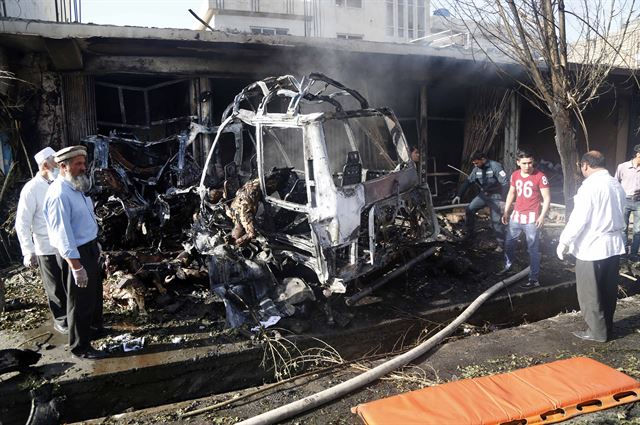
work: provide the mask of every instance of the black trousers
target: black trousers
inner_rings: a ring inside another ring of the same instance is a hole
[[[80,352],[90,347],[91,335],[91,327],[98,328],[103,327],[103,310],[102,279],[98,269],[99,251],[96,239],[78,247],[81,263],[88,275],[88,284],[84,289],[77,286],[67,263],[62,257],[58,256],[58,261],[64,274],[67,291],[67,319],[69,330],[69,347],[72,352]]]
[[[67,327],[67,293],[65,281],[62,271],[59,265],[55,254],[50,255],[38,255],[37,260],[46,295],[47,295],[50,310],[52,314],[54,322],[63,327]]]
[[[618,278],[619,268],[619,254],[602,260],[588,261],[576,260],[576,283],[578,300],[583,317],[592,335],[599,339],[610,339],[613,326],[613,318],[617,301]]]

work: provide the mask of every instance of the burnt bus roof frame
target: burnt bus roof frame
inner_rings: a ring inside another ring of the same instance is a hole
[[[221,134],[230,123],[243,123],[254,127],[258,157],[258,171],[265,202],[306,215],[310,229],[309,236],[278,234],[264,235],[281,245],[281,253],[314,270],[320,282],[332,292],[345,292],[343,283],[388,264],[402,245],[391,249],[386,246],[377,247],[375,224],[384,214],[383,209],[394,210],[396,215],[402,215],[405,228],[408,221],[421,223],[411,241],[431,241],[440,232],[432,205],[428,186],[421,187],[415,165],[410,159],[409,150],[398,120],[389,108],[370,108],[366,100],[355,91],[319,74],[313,74],[299,82],[292,76],[274,77],[253,83],[241,91],[223,114],[223,118],[205,163],[199,191],[204,203],[207,190],[204,186],[204,178]],[[383,116],[397,154],[396,167],[371,180],[347,187],[336,187],[332,179],[328,164],[322,123],[333,120],[347,121],[354,118]],[[304,128],[303,138],[313,138],[309,144],[304,143],[305,156],[325,159],[310,169],[309,161],[304,161],[307,204],[297,204],[266,195],[265,188],[265,166],[262,159],[263,131],[269,128]],[[331,104],[334,110],[299,114],[302,101],[306,104]],[[277,97],[290,99],[285,112],[268,112],[267,107]],[[334,200],[319,207],[310,191],[311,185]],[[361,109],[345,110],[337,96],[349,96],[357,100]],[[337,266],[338,256],[345,256],[352,267]],[[364,233],[369,246],[358,246],[359,235]],[[323,182],[316,182],[310,173],[322,176]],[[367,222],[361,222],[361,211],[368,216]],[[312,93],[317,83],[324,85]],[[327,89],[338,89],[336,93],[327,93]],[[342,205],[338,210],[330,206]],[[245,103],[250,109],[241,108]],[[315,149],[314,153],[305,151]]]

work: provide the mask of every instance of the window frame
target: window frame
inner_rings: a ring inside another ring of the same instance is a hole
[[[341,33],[336,33],[336,38],[340,39],[351,40],[364,40],[364,35],[362,34]]]
[[[277,27],[254,26],[250,26],[251,33],[257,35],[280,36],[285,35],[289,35],[289,28]]]

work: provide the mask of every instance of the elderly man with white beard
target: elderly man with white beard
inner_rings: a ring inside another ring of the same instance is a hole
[[[16,215],[16,222],[15,226],[23,256],[24,267],[39,267],[41,276],[51,312],[53,317],[53,326],[55,330],[63,334],[68,333],[66,315],[66,288],[61,271],[56,258],[56,249],[50,245],[46,224],[43,214],[43,208],[45,196],[50,184],[56,179],[58,167],[54,160],[55,151],[48,147],[38,152],[34,157],[39,170],[35,177],[25,184],[20,194]]]
[[[90,343],[92,327],[102,329],[102,284],[98,266],[100,252],[97,240],[98,227],[93,210],[93,202],[83,193],[90,188],[90,182],[86,174],[86,158],[87,152],[85,146],[70,146],[55,153],[55,160],[60,169],[60,175],[50,186],[45,197],[44,214],[51,244],[58,250],[58,261],[65,279],[67,291],[67,319],[69,330],[69,346],[72,356],[79,359],[93,360],[104,357],[104,353],[93,348]]]

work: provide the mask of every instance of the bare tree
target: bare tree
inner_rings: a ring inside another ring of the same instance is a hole
[[[529,78],[517,79],[523,93],[533,105],[551,118],[555,132],[555,142],[562,164],[565,200],[568,208],[572,207],[572,199],[577,187],[577,129],[583,130],[588,148],[589,142],[583,112],[588,104],[607,90],[606,79],[611,69],[626,63],[626,58],[619,53],[629,40],[629,24],[634,13],[635,0],[577,0],[573,1],[557,0],[440,0],[442,5],[452,10],[457,17],[449,20],[450,24],[464,29],[470,35],[474,49],[478,49],[487,58],[495,63],[502,62],[506,59],[521,64]]]

